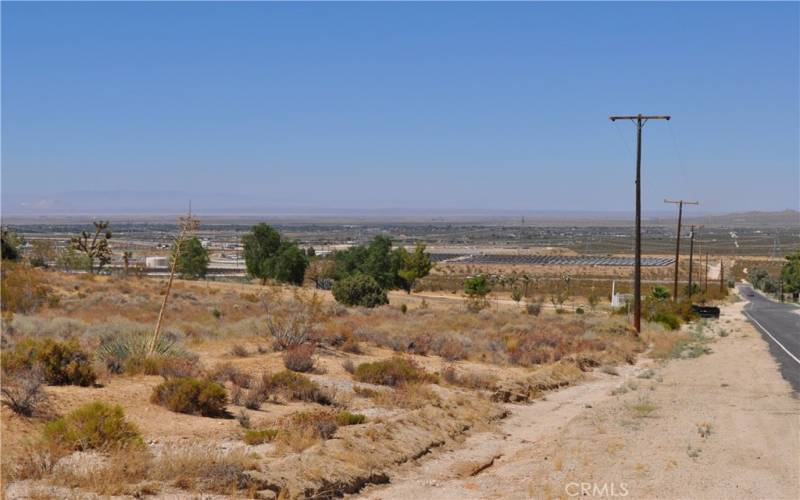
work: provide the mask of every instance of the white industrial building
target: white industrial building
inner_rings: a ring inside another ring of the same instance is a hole
[[[164,256],[151,256],[145,258],[145,268],[150,269],[154,269],[165,268],[169,267],[169,259]]]

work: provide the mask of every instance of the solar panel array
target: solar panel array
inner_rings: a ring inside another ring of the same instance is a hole
[[[572,256],[493,254],[438,254],[434,253],[430,255],[432,262],[446,262],[470,264],[488,264],[529,265],[561,265],[616,266],[634,266],[635,262],[634,257],[592,256]],[[656,258],[642,257],[642,266],[654,267],[670,265],[674,263],[674,258]]]

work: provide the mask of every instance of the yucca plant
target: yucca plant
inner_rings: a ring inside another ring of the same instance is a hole
[[[149,368],[146,363],[150,348],[150,343],[152,339],[143,334],[128,334],[104,339],[98,349],[97,355],[111,373],[134,372],[149,372],[158,371],[156,366],[159,360],[170,358],[187,357],[188,353],[179,346],[173,335],[160,336],[155,345],[152,358],[154,359],[153,366]]]

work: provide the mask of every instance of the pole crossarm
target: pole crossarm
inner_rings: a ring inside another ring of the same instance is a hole
[[[695,201],[677,200],[670,200],[665,198],[664,201],[666,203],[678,204],[689,205],[699,205],[699,201]]]
[[[618,115],[614,116],[610,116],[609,118],[611,121],[622,120],[641,120],[645,121],[653,119],[657,119],[670,120],[672,116],[666,115]]]

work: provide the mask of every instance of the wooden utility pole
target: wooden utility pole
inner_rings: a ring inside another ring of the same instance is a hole
[[[690,302],[693,294],[693,252],[694,244],[695,226],[691,224],[690,241],[690,252],[689,267],[688,290],[688,295]]]
[[[708,270],[709,272],[708,263],[709,253],[706,251],[705,256],[705,267],[704,288],[704,293],[707,293],[708,289]]]
[[[721,258],[720,261],[720,269],[719,284],[719,288],[721,297],[724,291],[724,262]]]
[[[613,122],[617,120],[631,120],[636,124],[637,138],[636,175],[635,188],[636,196],[635,235],[635,255],[634,278],[634,326],[638,334],[641,330],[641,153],[642,129],[648,120],[670,120],[671,117],[667,115],[643,115],[639,114],[634,116],[611,116],[610,119]]]
[[[673,301],[677,301],[678,297],[679,260],[680,252],[681,231],[682,219],[682,210],[684,204],[691,205],[699,205],[699,201],[671,200],[665,199],[664,202],[667,203],[678,204],[679,209],[676,242],[676,248],[674,272]]]

